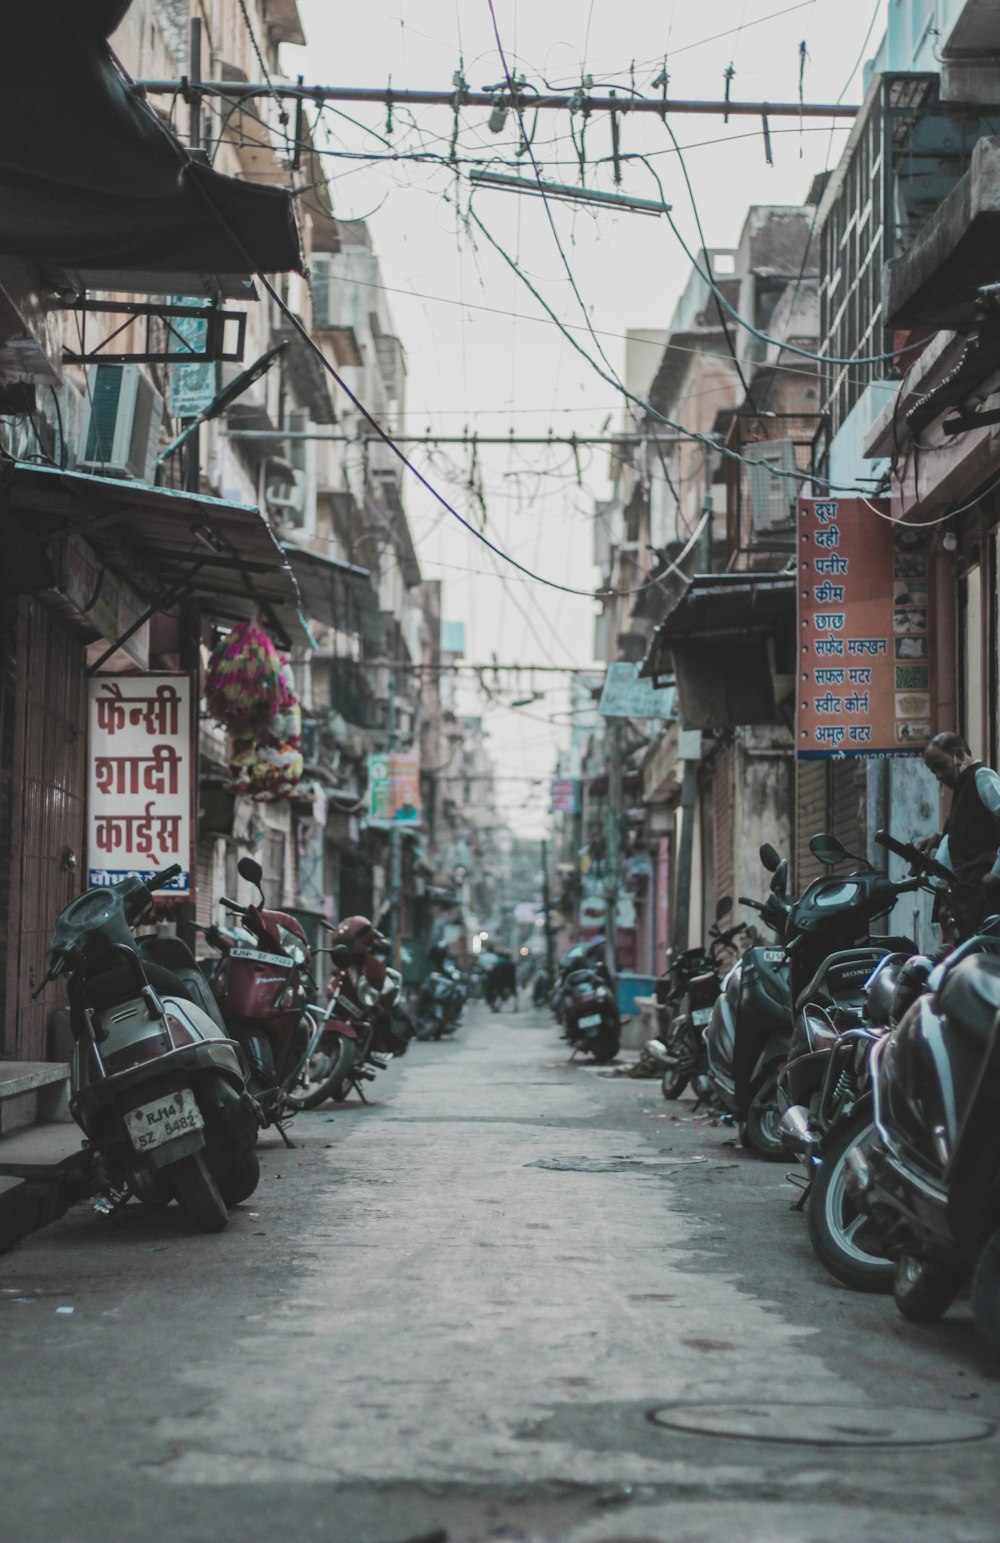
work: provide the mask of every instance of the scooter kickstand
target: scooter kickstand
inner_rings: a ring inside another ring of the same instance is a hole
[[[296,1143],[290,1138],[285,1129],[284,1124],[280,1121],[275,1121],[275,1126],[286,1147],[290,1149],[296,1149]]]
[[[353,1086],[363,1104],[368,1105],[369,1103],[359,1082],[355,1082]]]

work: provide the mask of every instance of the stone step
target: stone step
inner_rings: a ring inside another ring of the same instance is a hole
[[[7,1250],[24,1237],[58,1218],[74,1200],[88,1192],[89,1153],[83,1146],[83,1136],[73,1122],[54,1121],[23,1128],[0,1138],[0,1252]]]
[[[66,1062],[34,1062],[0,1061],[0,1144],[12,1133],[40,1122],[68,1121],[69,1067]]]

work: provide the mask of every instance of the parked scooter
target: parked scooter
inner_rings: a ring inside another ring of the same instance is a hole
[[[600,1064],[610,1062],[617,1055],[620,1047],[621,1022],[615,997],[613,981],[604,964],[593,968],[571,971],[565,983],[563,1016],[564,1036],[573,1048],[573,1053],[589,1053]]]
[[[288,1098],[300,1075],[315,1022],[309,1013],[311,951],[303,928],[295,918],[283,912],[264,908],[261,865],[249,857],[242,857],[238,865],[239,875],[258,889],[260,904],[244,906],[224,896],[220,904],[239,919],[248,940],[218,928],[207,928],[205,938],[220,950],[220,957],[210,975],[210,984],[228,1031],[240,1045],[250,1068],[251,1088],[264,1113],[267,1125],[274,1125],[288,1142],[282,1124],[294,1109]]]
[[[787,1066],[779,1079],[779,1097],[785,1107],[781,1124],[787,1141],[807,1171],[806,1205],[811,1241],[817,1256],[838,1280],[854,1289],[868,1291],[890,1290],[893,1271],[877,1229],[857,1208],[846,1189],[847,1158],[855,1144],[868,1145],[874,1134],[868,1073],[870,1048],[901,1016],[925,986],[933,961],[915,953],[909,939],[880,939],[859,948],[830,955],[800,1000]],[[881,832],[875,839],[904,858],[910,865],[910,877],[894,886],[897,894],[954,880],[954,876],[928,855]],[[867,969],[868,976],[862,984],[858,977]]]
[[[145,879],[133,875],[107,887],[89,890],[66,906],[54,923],[44,984],[64,974],[67,982],[74,1047],[70,1109],[94,1152],[98,1185],[117,1206],[132,1196],[162,1206],[176,1198],[201,1231],[221,1231],[228,1223],[228,1209],[253,1193],[259,1180],[259,1162],[254,1148],[262,1114],[247,1088],[247,1070],[239,1046],[229,1039],[193,956],[180,939],[152,939],[141,955],[133,934],[154,893],[182,871],[176,864]]]
[[[674,1100],[680,1097],[690,1081],[706,1076],[707,1068],[704,1032],[711,1019],[714,1005],[720,994],[722,964],[738,938],[746,930],[743,922],[723,931],[720,927],[721,919],[732,911],[732,900],[726,896],[717,906],[715,922],[709,930],[709,949],[689,949],[679,956],[663,982],[657,981],[658,1010],[663,1024],[658,1039],[647,1043],[645,1050],[660,1063],[661,1071],[661,1090],[665,1099]]]
[[[387,966],[383,957],[389,950],[389,942],[365,916],[353,916],[330,928],[334,941],[329,953],[335,970],[327,985],[328,1005],[319,1015],[308,1048],[299,1086],[290,1097],[294,1107],[311,1110],[331,1098],[341,1103],[353,1090],[366,1103],[363,1086],[388,1066],[394,1056],[404,1052],[409,1039],[402,1037],[394,1017],[402,997],[402,978],[398,971]]]
[[[704,1034],[706,1065],[695,1081],[696,1091],[739,1119],[742,1142],[770,1161],[781,1159],[786,1154],[778,1126],[776,1095],[778,1073],[786,1058],[791,1030],[789,968],[784,947],[754,945],[746,950],[724,979]],[[787,896],[788,863],[767,843],[760,848],[761,863],[772,873],[769,898],[762,903],[741,896],[740,903],[752,907],[782,939],[787,928],[792,905]]]
[[[549,1004],[554,1017],[559,1024],[563,1024],[567,982],[570,975],[575,971],[596,967],[603,961],[605,950],[605,939],[599,935],[589,939],[583,939],[569,946],[563,953],[558,962],[556,978],[549,993]]]
[[[860,1211],[878,1227],[894,1266],[893,1294],[901,1315],[916,1322],[936,1319],[945,1312],[971,1274],[973,1319],[980,1335],[991,1348],[1000,1352],[1000,1121],[1000,918],[991,918],[979,934],[963,943],[931,971],[926,991],[917,997],[899,1023],[873,1047],[870,1059],[875,1134],[869,1145],[854,1144],[847,1159],[847,1188]]]
[[[430,954],[431,970],[420,986],[416,1002],[417,1037],[423,1039],[440,1039],[457,1028],[468,996],[468,988],[465,977],[443,945],[435,945]]]

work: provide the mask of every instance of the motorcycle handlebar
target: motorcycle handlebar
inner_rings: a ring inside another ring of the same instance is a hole
[[[181,865],[175,863],[160,871],[153,874],[146,882],[147,889],[151,891],[161,888],[183,872]]]
[[[749,907],[754,910],[762,913],[765,908],[763,904],[745,896],[739,896],[739,904]]]
[[[922,868],[928,874],[936,877],[948,883],[957,883],[957,877],[953,872],[935,859],[919,849],[915,844],[901,842],[887,831],[881,830],[875,833],[875,843],[885,848],[909,863],[913,866]]]
[[[224,906],[227,910],[245,916],[247,908],[240,903],[221,895],[219,903]]]

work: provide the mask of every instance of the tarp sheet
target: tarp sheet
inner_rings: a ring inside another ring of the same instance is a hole
[[[300,270],[301,253],[290,194],[284,190],[236,181],[192,160],[116,68],[105,34],[129,8],[120,0],[6,0],[0,24],[4,79],[0,100],[0,254],[34,260],[43,266],[87,275],[88,271],[235,274]]]

